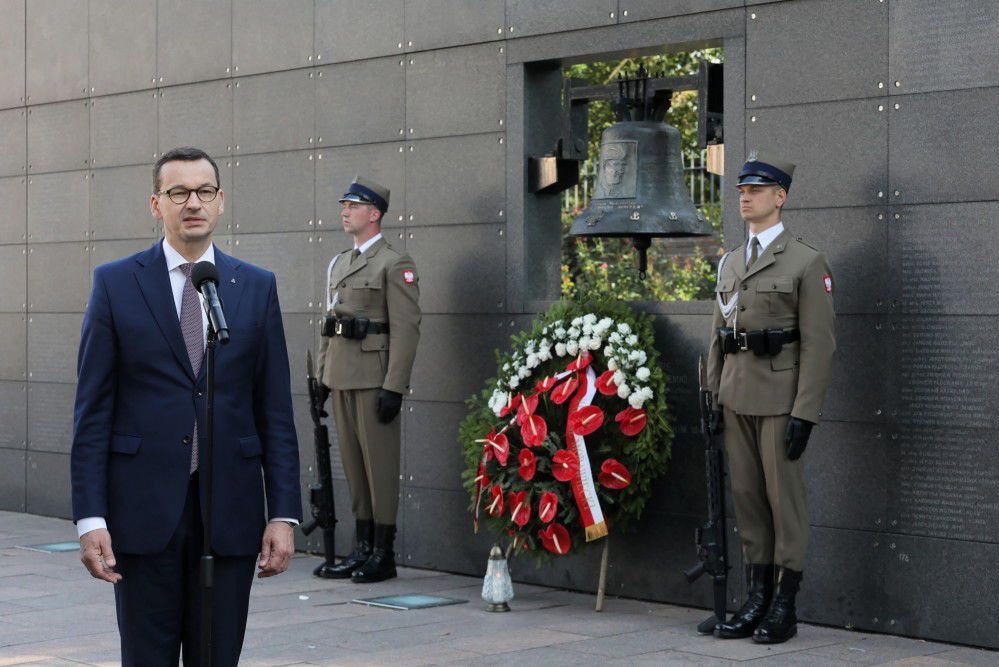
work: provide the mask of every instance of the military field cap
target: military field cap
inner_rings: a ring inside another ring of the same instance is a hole
[[[389,189],[375,182],[358,176],[352,182],[343,196],[339,201],[341,203],[349,201],[373,205],[384,213],[388,210],[389,205],[390,193]]]
[[[748,158],[741,171],[738,180],[738,185],[752,184],[779,185],[789,192],[795,165],[790,163],[781,161],[773,156],[767,155],[754,150],[749,153]]]

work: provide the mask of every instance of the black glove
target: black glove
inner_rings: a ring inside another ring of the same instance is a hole
[[[795,417],[790,417],[786,430],[785,441],[787,448],[787,455],[789,460],[794,461],[800,458],[804,452],[814,424],[811,422]]]
[[[382,388],[378,392],[376,398],[376,409],[379,421],[386,424],[394,420],[401,410],[402,398],[402,394]]]
[[[709,431],[713,434],[721,434],[724,430],[723,410],[712,410],[709,420]]]

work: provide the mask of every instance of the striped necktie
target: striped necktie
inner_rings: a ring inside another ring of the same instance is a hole
[[[183,287],[181,303],[180,323],[188,355],[195,378],[199,374],[204,354],[204,327],[200,300],[191,280],[192,263],[186,263],[179,266],[186,279]],[[197,421],[195,421],[192,440],[190,471],[192,475],[198,468],[199,441]]]

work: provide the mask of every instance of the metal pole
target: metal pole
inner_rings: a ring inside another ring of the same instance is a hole
[[[201,609],[202,613],[201,626],[201,667],[211,667],[212,608],[214,576],[214,564],[211,547],[213,483],[212,472],[214,437],[214,395],[216,334],[209,320],[207,333],[206,368],[206,403],[205,438],[199,447],[200,459],[198,469],[202,482],[201,487],[204,492],[204,510],[202,514],[203,532],[203,554],[201,560]]]

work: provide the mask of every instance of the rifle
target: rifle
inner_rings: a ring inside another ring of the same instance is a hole
[[[723,449],[715,444],[716,436],[721,430],[720,425],[715,422],[712,393],[708,385],[703,357],[698,359],[700,426],[706,449],[705,456],[708,493],[708,520],[694,531],[698,562],[683,573],[690,584],[704,574],[711,576],[713,583],[713,605],[714,615],[698,624],[698,633],[711,634],[716,624],[724,622],[726,618],[727,584],[728,573],[726,519],[724,455]]]
[[[311,351],[307,351],[307,377],[311,416],[313,421],[318,483],[310,485],[310,501],[312,518],[301,527],[304,534],[308,537],[317,527],[322,528],[325,562],[314,569],[313,575],[323,578],[331,578],[330,570],[335,563],[334,546],[335,527],[337,523],[333,490],[328,427],[320,422],[328,414],[322,409],[326,397],[320,386],[318,379],[314,377]]]

